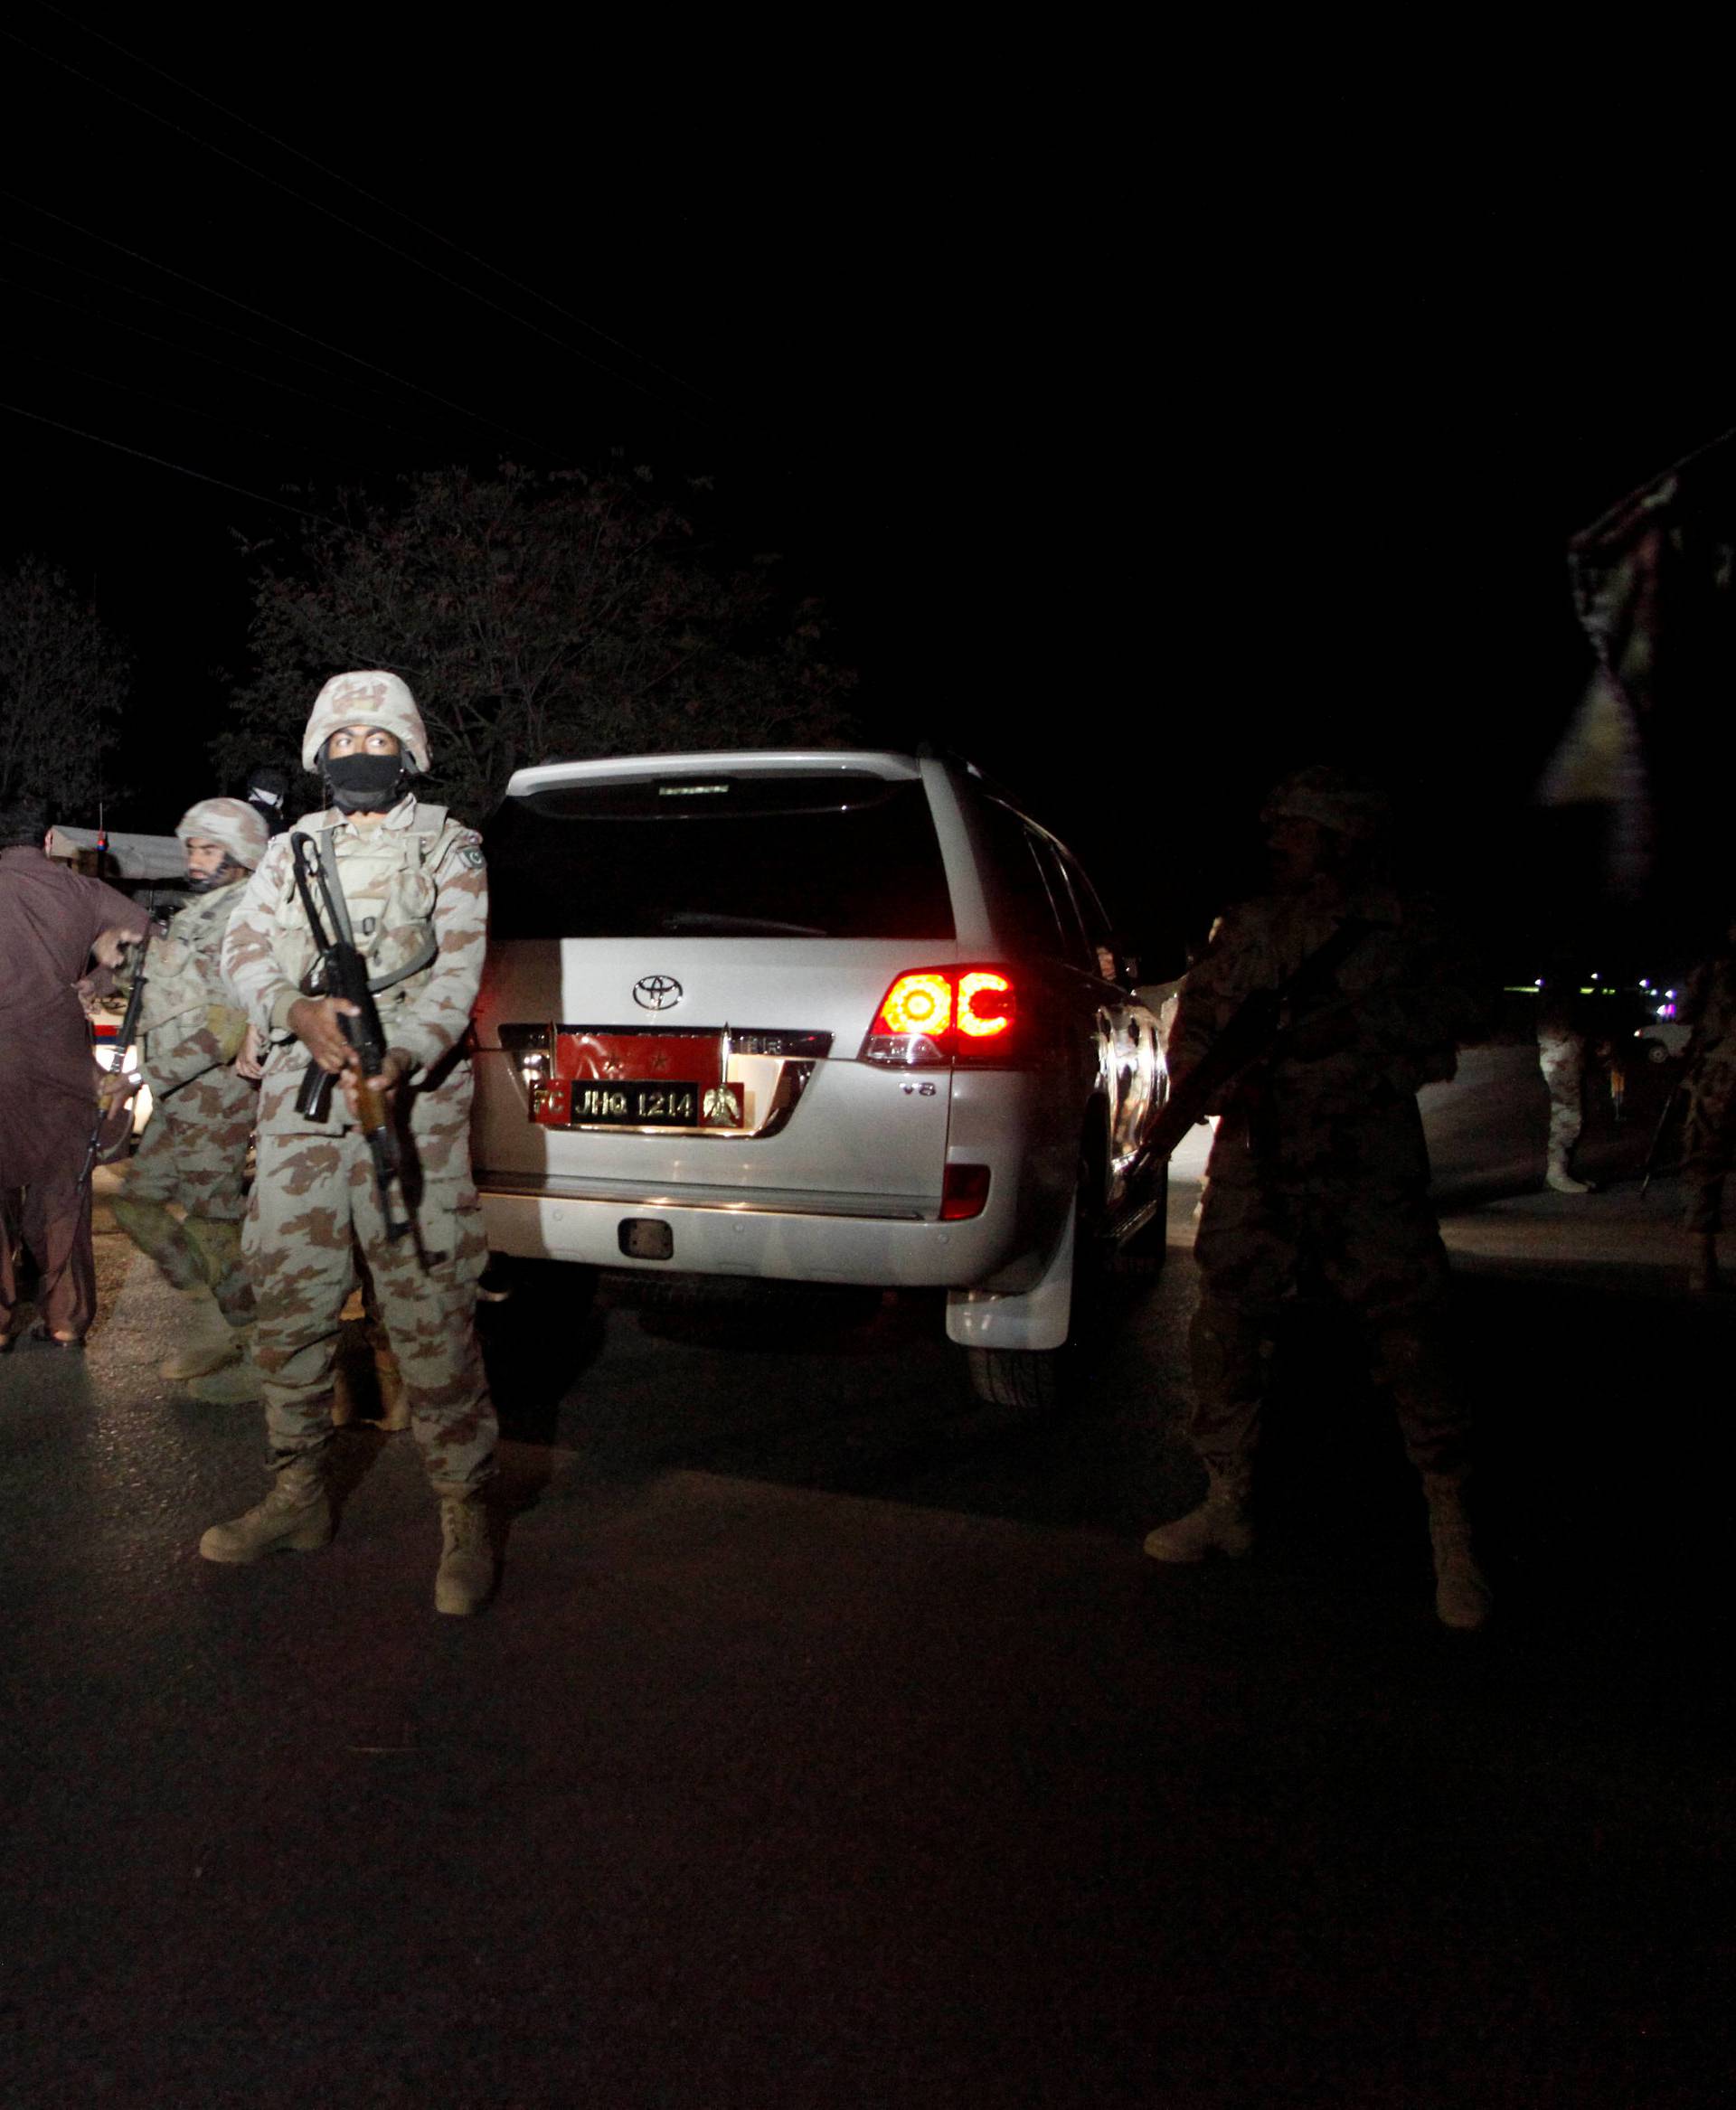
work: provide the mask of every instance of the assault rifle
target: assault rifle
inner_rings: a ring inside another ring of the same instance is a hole
[[[1697,1022],[1682,1053],[1682,1072],[1665,1099],[1655,1129],[1644,1165],[1640,1194],[1644,1198],[1654,1177],[1661,1175],[1667,1168],[1665,1163],[1665,1141],[1678,1117],[1685,1117],[1693,1097],[1690,1087],[1700,1053],[1703,1022]]]
[[[1667,1097],[1655,1129],[1644,1167],[1640,1194],[1645,1197],[1654,1178],[1666,1169],[1664,1163],[1665,1139],[1678,1114],[1685,1114],[1690,1097],[1687,1080],[1684,1079],[1677,1082]]]
[[[319,991],[325,995],[346,1000],[355,1007],[354,1014],[338,1014],[342,1031],[357,1055],[360,1073],[356,1080],[358,1123],[369,1144],[387,1236],[394,1239],[408,1233],[411,1227],[406,1216],[393,1214],[393,1189],[402,1193],[401,1161],[397,1135],[384,1095],[366,1082],[382,1072],[388,1054],[384,1034],[363,957],[356,947],[335,861],[325,860],[308,834],[297,831],[290,836],[295,881],[318,956]],[[296,1111],[308,1120],[325,1123],[337,1076],[310,1059],[295,1101]],[[325,918],[313,895],[316,885]]]
[[[1172,1089],[1152,1131],[1146,1148],[1153,1157],[1168,1158],[1194,1125],[1222,1101],[1224,1094],[1276,1052],[1287,1011],[1319,990],[1375,928],[1373,924],[1354,918],[1345,921],[1274,990],[1257,990],[1245,998],[1200,1060]]]
[[[132,1098],[137,1088],[138,1079],[126,1080],[120,1067],[135,1041],[146,983],[145,964],[155,926],[150,924],[137,943],[132,984],[116,1042],[116,1068],[99,1081],[97,1108],[80,1182],[89,1177],[96,1163],[112,1163],[123,1154],[133,1127]],[[127,1088],[103,1089],[110,1077],[127,1082]]]

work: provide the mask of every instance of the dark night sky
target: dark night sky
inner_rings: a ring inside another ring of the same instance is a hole
[[[34,549],[66,567],[133,643],[140,678],[127,739],[137,825],[171,824],[244,653],[246,568],[236,543],[295,531],[264,499],[451,461],[585,465],[619,447],[668,477],[717,476],[716,524],[826,597],[863,681],[870,737],[951,742],[1026,791],[1097,869],[1136,935],[1200,918],[1245,868],[1259,789],[1281,769],[1321,755],[1354,758],[1392,779],[1436,867],[1482,917],[1531,928],[1551,877],[1547,838],[1524,802],[1584,672],[1567,599],[1564,540],[1629,486],[1736,421],[1717,202],[1694,165],[1697,127],[1678,96],[1646,137],[1594,133],[1587,94],[1553,70],[1531,89],[1492,80],[1483,58],[1312,51],[1252,85],[1245,54],[1175,54],[1156,78],[1106,44],[992,52],[925,31],[920,51],[794,31],[605,37],[568,17],[467,18],[465,42],[389,49],[369,9],[300,9],[276,33],[195,29],[24,3],[10,23],[0,392],[11,449],[2,553]]]

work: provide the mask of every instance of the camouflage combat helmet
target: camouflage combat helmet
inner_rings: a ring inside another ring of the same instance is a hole
[[[268,825],[257,809],[245,802],[229,796],[203,799],[187,810],[176,825],[175,834],[184,843],[195,836],[222,844],[233,862],[250,870],[258,866],[270,841]]]
[[[1316,765],[1299,770],[1276,786],[1267,797],[1260,815],[1264,824],[1286,817],[1305,819],[1354,841],[1366,841],[1382,833],[1389,822],[1388,803],[1378,790],[1328,766]]]
[[[301,756],[302,768],[311,774],[318,769],[321,749],[335,731],[348,725],[378,727],[397,736],[408,763],[420,774],[430,767],[427,734],[411,691],[398,675],[378,670],[346,673],[330,678],[318,694],[305,730]]]

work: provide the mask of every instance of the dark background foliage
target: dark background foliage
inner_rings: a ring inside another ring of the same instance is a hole
[[[26,557],[0,577],[0,805],[15,798],[41,799],[54,815],[79,817],[93,807],[105,789],[104,761],[115,744],[118,721],[132,675],[126,651],[89,600],[79,595],[63,574],[35,557]]]
[[[696,545],[693,521],[656,494],[649,468],[602,476],[529,473],[508,466],[489,477],[456,470],[416,475],[383,501],[354,496],[344,525],[316,529],[289,558],[266,557],[257,575],[249,651],[255,673],[239,690],[213,753],[221,775],[232,781],[265,756],[297,764],[309,699],[335,669],[382,666],[402,674],[419,698],[429,730],[439,795],[460,813],[487,814],[515,768],[552,758],[726,747],[838,745],[847,733],[852,674],[827,662],[818,605],[786,605],[770,553],[741,564]]]
[[[1727,351],[1722,110],[1706,52],[1630,38],[1617,79],[1599,52],[1493,51],[1470,25],[1176,33],[1155,71],[1131,24],[986,38],[973,21],[922,30],[684,24],[680,35],[538,13],[410,38],[398,17],[318,5],[213,40],[192,19],[136,33],[99,12],[24,2],[4,30],[14,91],[0,275],[20,321],[0,345],[0,401],[17,446],[3,554],[42,553],[130,645],[136,672],[113,759],[131,825],[163,826],[211,782],[210,742],[237,766],[281,671],[324,674],[307,584],[427,485],[486,489],[509,460],[538,488],[656,476],[641,495],[693,523],[695,620],[657,633],[701,639],[707,680],[765,726],[765,670],[793,670],[797,717],[844,705],[867,741],[933,740],[970,753],[1073,842],[1141,944],[1200,926],[1255,870],[1261,787],[1302,760],[1346,759],[1392,785],[1417,864],[1499,945],[1523,955],[1568,918],[1603,927],[1596,814],[1541,815],[1532,796],[1590,671],[1567,591],[1566,539],[1635,484],[1736,421]],[[645,656],[612,690],[646,706],[621,736],[672,742]],[[536,684],[519,688],[476,779],[493,782],[533,721]],[[700,694],[698,664],[664,675],[684,707]],[[456,722],[479,690],[426,702]]]

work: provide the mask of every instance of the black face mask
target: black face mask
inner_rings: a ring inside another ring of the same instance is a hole
[[[401,756],[363,753],[330,759],[324,764],[324,777],[334,805],[345,813],[383,811],[397,802],[405,773]]]

